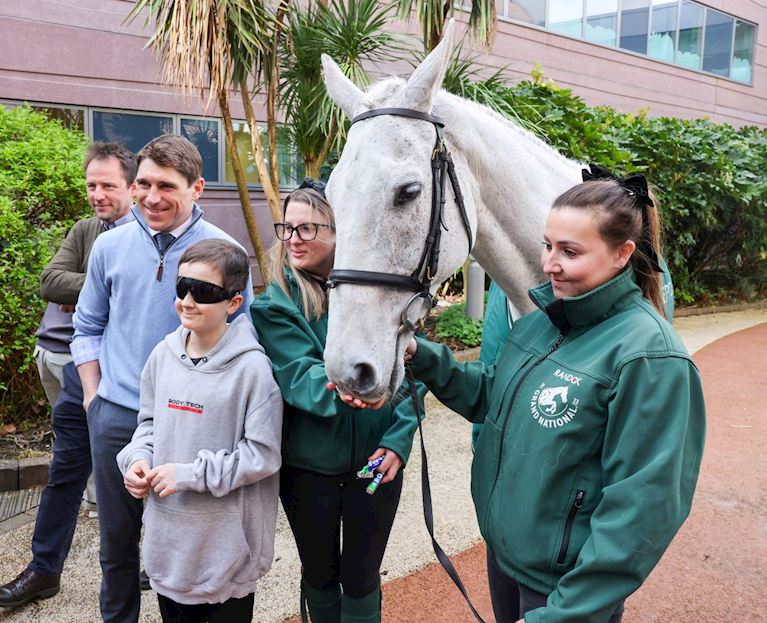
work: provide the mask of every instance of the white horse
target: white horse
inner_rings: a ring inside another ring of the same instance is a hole
[[[567,159],[539,139],[488,108],[440,90],[452,48],[454,25],[450,22],[442,42],[422,62],[407,81],[397,78],[382,80],[364,92],[347,79],[332,59],[323,54],[324,81],[331,97],[351,119],[368,110],[393,107],[431,113],[443,118],[446,148],[452,153],[474,243],[472,254],[504,291],[512,304],[521,314],[533,309],[526,290],[544,280],[539,261],[545,218],[555,197],[581,181],[582,164]],[[431,158],[435,143],[435,125],[420,119],[386,115],[369,118],[353,124],[340,159],[329,180],[326,192],[336,214],[337,238],[334,268],[409,275],[418,265],[424,246],[431,214]],[[389,396],[399,388],[404,376],[403,354],[412,332],[401,328],[401,312],[414,293],[391,287],[342,283],[330,291],[328,332],[325,353],[326,373],[339,389],[370,402]],[[448,182],[438,269],[431,283],[431,294],[467,259],[468,239]]]

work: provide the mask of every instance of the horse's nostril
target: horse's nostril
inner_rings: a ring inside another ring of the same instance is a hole
[[[377,384],[377,377],[375,369],[372,365],[365,363],[359,363],[354,365],[354,382],[357,392],[364,394],[369,392],[375,388]]]

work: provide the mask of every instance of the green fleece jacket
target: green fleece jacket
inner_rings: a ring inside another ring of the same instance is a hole
[[[412,370],[442,402],[473,421],[484,421],[472,464],[472,492],[482,536],[502,570],[525,586],[549,596],[546,607],[527,612],[525,623],[606,623],[619,602],[642,585],[690,511],[704,445],[705,409],[699,373],[671,326],[643,298],[630,269],[580,298],[554,299],[549,283],[529,291],[540,310],[517,320],[495,364],[488,367],[479,362],[456,364],[448,349],[419,339]]]
[[[303,313],[298,288],[291,274],[286,272],[292,293],[290,297],[275,283],[270,283],[263,295],[254,301],[251,307],[252,318],[259,335],[259,339],[271,361],[275,378],[282,392],[284,403],[282,460],[284,464],[328,475],[338,475],[359,470],[379,446],[392,450],[406,463],[409,457],[417,422],[411,399],[404,386],[389,404],[377,410],[354,408],[342,402],[336,392],[326,389],[327,377],[325,371],[323,356],[327,332],[327,313],[317,320],[307,320]],[[425,387],[419,384],[422,414]]]

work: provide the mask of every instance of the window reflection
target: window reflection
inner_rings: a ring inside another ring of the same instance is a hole
[[[529,23],[542,27],[545,25],[546,4],[546,0],[514,0],[509,2],[507,18],[518,20]]]
[[[554,31],[575,37],[582,37],[583,13],[583,0],[550,0],[549,7],[549,28]]]
[[[733,57],[731,68],[730,77],[743,82],[751,82],[752,76],[753,52],[755,44],[755,34],[756,28],[752,25],[737,20],[735,33]]]
[[[674,60],[676,30],[676,23],[678,8],[677,0],[652,0],[651,30],[648,54],[654,58],[670,62]]]
[[[678,41],[676,53],[675,62],[682,66],[695,69],[701,69],[702,38],[703,33],[704,8],[687,0],[683,0],[680,9]]]
[[[732,46],[734,19],[730,16],[708,8],[706,15],[706,20],[704,40],[703,70],[724,76],[730,76],[730,60],[732,53]]]
[[[50,119],[59,121],[65,128],[70,129],[84,131],[84,110],[80,109],[42,106],[32,105],[33,109],[44,114]]]
[[[303,179],[303,173],[304,169],[303,162],[289,145],[289,134],[281,128],[278,128],[277,136],[278,142],[278,165],[280,172],[280,186],[296,185],[299,180]],[[233,121],[235,140],[240,160],[243,166],[248,184],[260,184],[260,178],[255,158],[251,150],[252,145],[250,131],[246,121]],[[225,166],[225,182],[235,183],[234,171],[227,146]],[[268,140],[265,127],[259,126],[258,131],[268,159]]]
[[[102,111],[93,111],[93,137],[95,141],[111,142],[120,143],[135,154],[151,140],[164,134],[171,134],[173,130],[173,121],[171,117],[154,116]]]
[[[586,19],[585,30],[584,35],[587,40],[603,44],[612,46],[616,45],[617,39],[617,24],[618,4],[618,0],[587,0]]]
[[[643,54],[647,53],[648,28],[649,16],[649,0],[623,0],[621,11],[620,42],[620,47],[624,49]]]
[[[206,181],[215,183],[219,182],[218,167],[218,155],[219,135],[218,120],[212,120],[181,118],[180,123],[181,135],[191,141],[198,149],[201,155],[203,163],[203,176]]]

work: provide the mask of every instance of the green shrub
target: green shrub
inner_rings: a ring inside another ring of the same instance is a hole
[[[531,79],[512,86],[504,85],[495,74],[478,91],[484,104],[501,99],[505,104],[497,107],[501,113],[511,106],[523,124],[568,157],[587,163],[599,164],[621,175],[637,172],[645,173],[657,191],[665,235],[664,252],[672,273],[677,301],[688,303],[716,295],[724,291],[747,297],[764,291],[767,287],[767,152],[767,130],[753,127],[736,128],[702,119],[688,120],[618,112],[610,107],[589,107],[582,99],[544,79],[540,70],[535,70]],[[461,92],[469,97],[473,91],[464,87]]]
[[[51,258],[74,219],[88,213],[82,162],[86,140],[82,134],[68,130],[26,107],[7,109],[0,107],[0,364],[0,420],[19,424],[31,415],[43,411],[44,397],[33,359],[34,335],[46,304],[39,296],[39,276]]]
[[[445,311],[441,313],[436,322],[436,334],[438,338],[453,340],[462,344],[467,347],[471,347],[478,346],[481,342],[482,326],[483,324],[482,320],[473,319],[466,316],[466,308],[465,303],[459,303],[450,306]]]

